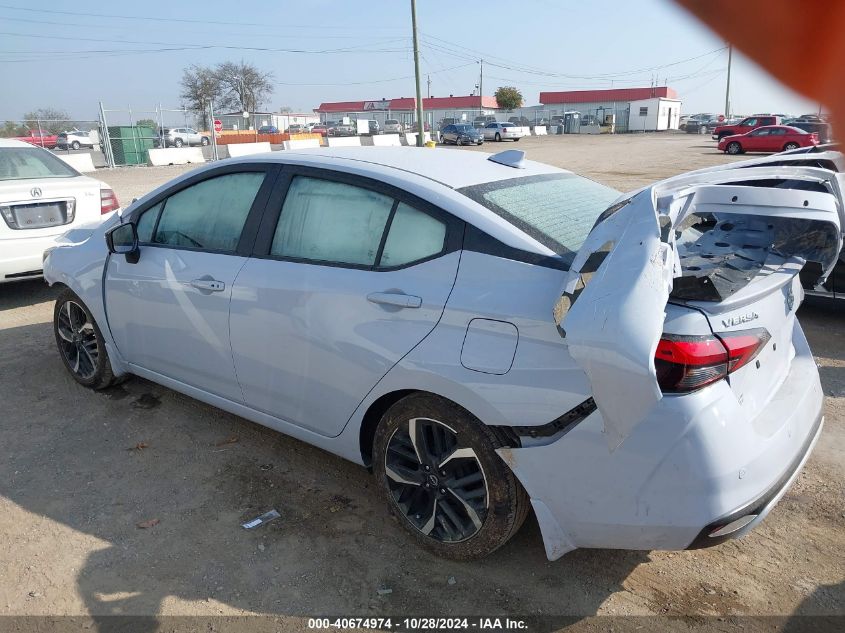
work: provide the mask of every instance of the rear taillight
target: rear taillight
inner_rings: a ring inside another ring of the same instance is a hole
[[[118,209],[120,205],[116,196],[113,190],[109,188],[103,188],[100,190],[101,204],[101,214],[105,214]]]
[[[757,328],[748,330],[701,336],[691,336],[664,334],[659,343],[655,355],[655,366],[659,385],[664,393],[685,393],[696,390],[720,380],[753,360],[771,338],[766,328]]]

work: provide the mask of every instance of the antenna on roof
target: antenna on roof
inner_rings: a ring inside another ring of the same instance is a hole
[[[506,150],[490,156],[489,155],[488,160],[502,165],[514,168],[521,169],[525,168],[524,158],[526,153],[522,150]]]

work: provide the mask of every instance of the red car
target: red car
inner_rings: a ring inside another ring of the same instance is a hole
[[[51,149],[56,148],[58,141],[58,136],[49,132],[41,130],[29,130],[26,136],[17,137],[13,140],[19,140],[34,145]]]
[[[809,133],[805,131],[791,126],[773,125],[757,128],[747,133],[723,137],[718,144],[718,149],[730,154],[738,154],[748,152],[778,152],[811,146],[819,144],[819,138],[817,133]]]
[[[313,126],[311,130],[311,134],[319,134],[324,137],[326,137],[328,132],[328,124],[320,123],[320,124]]]

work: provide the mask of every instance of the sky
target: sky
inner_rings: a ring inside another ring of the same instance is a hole
[[[160,105],[178,109],[182,69],[192,64],[211,65],[226,61],[246,61],[273,73],[274,93],[265,105],[268,112],[291,106],[295,111],[310,111],[324,101],[387,99],[415,95],[410,0],[296,0],[239,0],[148,0],[141,2],[74,0],[0,0],[0,119],[18,119],[33,108],[56,107],[79,119],[96,119],[99,100],[107,109],[132,110],[135,120]],[[417,0],[423,90],[438,96],[470,94],[479,82],[483,58],[483,93],[492,94],[499,85],[519,87],[528,106],[539,103],[539,91],[668,85],[678,91],[683,113],[724,112],[727,57],[726,44],[670,0],[605,0],[600,3],[578,0],[471,1]],[[764,112],[799,114],[818,110],[818,106],[790,91],[735,51],[732,64],[731,111],[737,114]]]

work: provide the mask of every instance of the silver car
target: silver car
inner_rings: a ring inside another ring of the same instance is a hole
[[[210,141],[209,137],[201,134],[192,128],[183,127],[181,128],[165,128],[163,136],[166,147],[198,146],[204,146],[208,145]]]
[[[190,172],[136,201],[107,223],[46,254],[44,277],[61,289],[53,314],[57,353],[77,383],[99,390],[132,373],[372,468],[379,495],[415,541],[441,555],[459,559],[482,557],[506,543],[533,511],[551,560],[575,548],[679,549],[712,545],[745,533],[764,518],[798,475],[822,429],[823,395],[816,365],[795,314],[803,296],[798,274],[806,260],[817,264],[820,277],[834,268],[841,242],[842,193],[837,173],[817,166],[842,158],[833,152],[783,166],[755,161],[683,175],[625,195],[569,172],[525,159],[518,149],[491,155],[410,148],[361,147],[289,151],[224,161]]]

